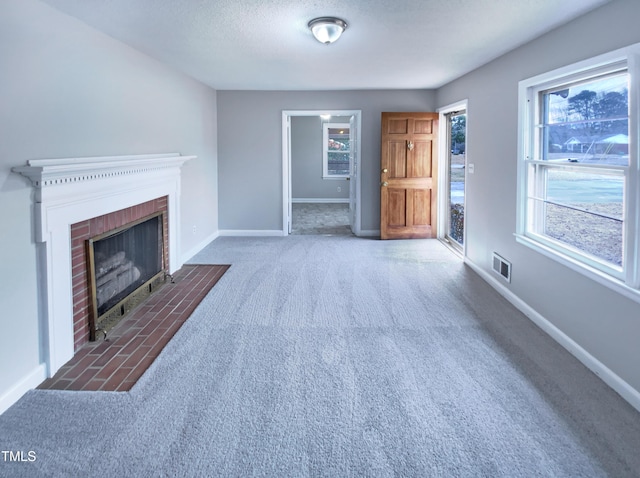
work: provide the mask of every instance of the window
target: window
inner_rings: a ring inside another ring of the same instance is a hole
[[[350,173],[350,125],[347,123],[323,123],[323,178],[328,179],[343,179],[349,177]]]
[[[630,146],[636,142],[629,120],[638,114],[630,107],[630,92],[635,78],[623,53],[617,53],[520,82],[520,127],[521,131],[518,192],[518,216],[517,237],[519,241],[583,271],[590,271],[601,277],[612,278],[638,289],[637,259],[637,203],[639,176],[637,168],[637,156]]]

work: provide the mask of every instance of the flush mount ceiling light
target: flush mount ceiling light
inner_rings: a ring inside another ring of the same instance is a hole
[[[335,17],[320,17],[312,20],[308,23],[308,26],[317,40],[322,43],[327,44],[335,42],[341,35],[348,25],[345,21]]]

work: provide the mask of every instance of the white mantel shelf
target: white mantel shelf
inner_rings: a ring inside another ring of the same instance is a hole
[[[38,280],[40,285],[42,322],[48,325],[44,346],[47,365],[47,372],[50,377],[74,355],[72,278],[71,267],[71,225],[86,220],[140,204],[167,195],[169,234],[169,272],[173,273],[182,266],[179,251],[181,167],[196,156],[183,156],[177,153],[139,155],[29,160],[25,166],[16,167],[11,170],[30,179],[34,190],[34,219],[36,245],[38,249]]]
[[[157,154],[122,156],[71,158],[57,159],[39,159],[27,160],[27,166],[15,167],[11,170],[30,179],[35,187],[39,188],[64,184],[71,182],[91,181],[113,177],[120,177],[134,174],[143,174],[149,171],[176,167],[180,167],[187,161],[196,157],[194,156],[182,156],[176,153],[169,153],[165,154]]]

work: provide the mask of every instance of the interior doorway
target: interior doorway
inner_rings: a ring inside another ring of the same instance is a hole
[[[338,234],[351,233],[360,236],[360,148],[361,110],[286,110],[282,112],[283,170],[283,236],[294,233],[321,234]],[[300,141],[314,143],[303,147],[304,159],[300,159]],[[346,228],[343,220],[342,216],[346,216]],[[306,220],[300,220],[304,213]]]

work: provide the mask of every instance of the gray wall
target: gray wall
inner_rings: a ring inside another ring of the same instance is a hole
[[[508,286],[514,293],[634,388],[640,392],[640,348],[637,341],[640,336],[640,305],[547,258],[516,242],[514,236],[516,221],[516,182],[518,122],[517,113],[518,82],[523,79],[640,41],[640,30],[637,24],[640,17],[640,2],[633,0],[619,0],[604,6],[540,38],[437,90],[437,105],[442,106],[468,98],[467,160],[475,164],[475,173],[468,176],[466,217],[468,258],[486,271],[490,271],[491,252],[496,251],[512,262],[512,283]]]
[[[342,179],[323,179],[323,119],[319,116],[293,116],[291,120],[291,158],[292,198],[331,199],[338,199],[349,200],[349,181]],[[338,123],[340,122],[349,123],[349,117],[335,117],[326,122]],[[339,186],[342,191],[337,191]]]
[[[40,354],[41,328],[38,322],[36,255],[33,232],[33,191],[27,179],[10,172],[11,167],[23,165],[28,159],[175,152],[199,157],[186,165],[183,171],[181,253],[197,249],[201,243],[217,232],[217,194],[216,91],[174,71],[130,48],[35,0],[3,0],[0,4],[0,262],[0,303],[3,307],[0,320],[0,399],[16,387],[18,382],[37,369],[42,360]]]
[[[283,110],[319,110],[324,109],[362,110],[362,138],[361,157],[362,204],[362,230],[379,230],[379,180],[381,111],[433,111],[435,107],[434,92],[426,90],[368,90],[357,91],[218,91],[218,142],[218,173],[221,179],[219,186],[219,225],[221,230],[282,230],[282,145],[281,118]]]

